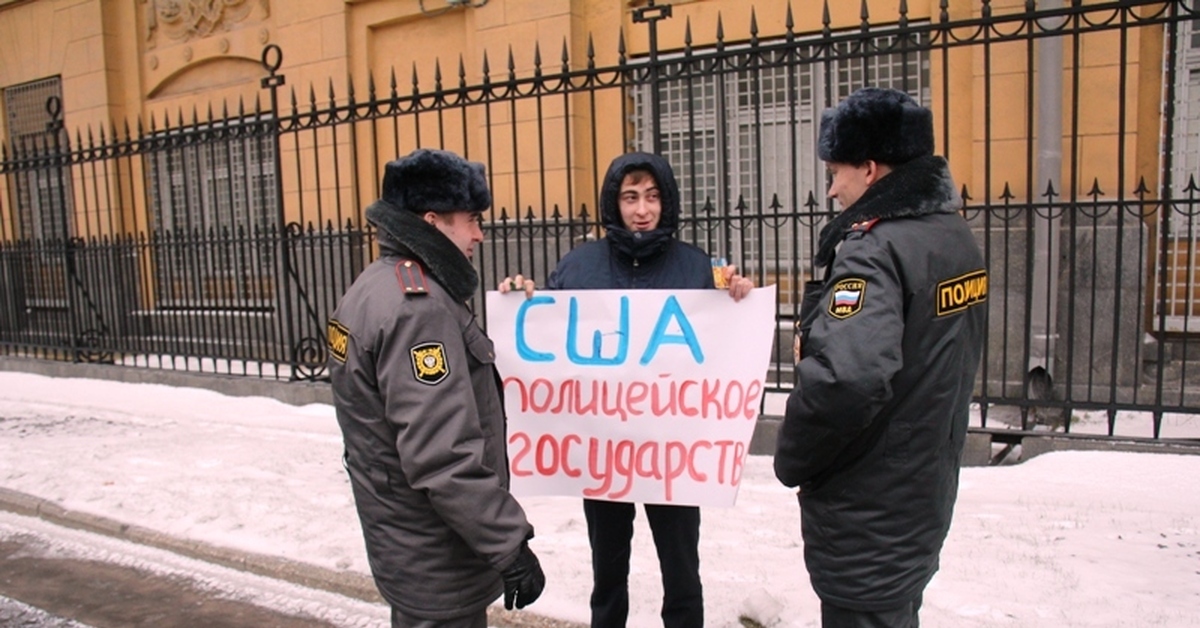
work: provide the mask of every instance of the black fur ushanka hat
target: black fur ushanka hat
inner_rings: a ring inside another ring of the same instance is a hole
[[[440,150],[418,149],[408,155],[386,163],[380,200],[400,210],[423,214],[429,211],[440,213],[462,211],[485,211],[491,204],[491,196],[488,188],[483,164],[466,160],[452,152]]]
[[[907,94],[898,90],[868,87],[857,90],[835,107],[824,111],[821,117],[818,147],[818,155],[822,161],[852,164],[860,164],[868,160],[894,166],[906,163],[916,158],[933,154],[934,144],[932,112],[921,106]]]

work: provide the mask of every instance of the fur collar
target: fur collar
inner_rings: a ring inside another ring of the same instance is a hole
[[[896,168],[868,188],[859,200],[836,216],[821,232],[819,249],[814,261],[817,266],[825,266],[832,262],[837,247],[857,223],[875,219],[884,220],[941,213],[953,213],[961,207],[961,201],[949,172],[946,160],[939,156],[928,156],[915,159]]]
[[[390,250],[402,256],[415,258],[426,270],[456,301],[465,302],[473,297],[478,287],[478,276],[470,261],[446,236],[415,213],[398,209],[387,201],[379,200],[367,208],[366,213],[368,220],[379,228],[379,241],[382,251]]]

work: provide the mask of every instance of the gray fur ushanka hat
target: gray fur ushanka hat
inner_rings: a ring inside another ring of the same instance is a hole
[[[466,160],[452,152],[440,150],[418,149],[408,155],[386,163],[380,201],[401,210],[422,214],[429,211],[440,213],[463,211],[485,211],[491,204],[491,196],[488,188],[483,164]]]
[[[868,160],[889,165],[900,165],[917,158],[934,154],[933,112],[921,106],[907,94],[898,90],[868,87],[857,90],[835,107],[824,111],[821,117],[818,147],[818,155],[822,161],[852,164],[860,164]]]

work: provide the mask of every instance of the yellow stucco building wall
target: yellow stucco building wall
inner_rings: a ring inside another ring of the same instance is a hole
[[[479,0],[455,6],[443,0],[245,0],[238,2],[127,0],[12,0],[0,3],[0,89],[54,76],[61,77],[65,126],[72,139],[140,124],[157,129],[228,110],[269,108],[269,91],[261,87],[263,47],[276,44],[282,51],[281,117],[289,130],[279,139],[284,215],[289,220],[311,219],[317,207],[325,219],[341,219],[375,198],[383,163],[419,145],[448,148],[489,163],[497,211],[567,211],[594,198],[597,173],[621,151],[629,101],[614,89],[432,109],[432,98],[416,103],[406,100],[415,90],[432,91],[439,72],[446,102],[456,102],[455,87],[481,83],[485,56],[492,84],[533,76],[535,54],[540,56],[543,75],[560,71],[564,50],[570,70],[585,70],[590,60],[598,67],[616,64],[618,40],[622,38],[629,58],[649,50],[647,25],[633,23],[632,10],[647,3],[635,0]],[[1157,179],[1163,49],[1161,28],[1132,29],[1122,41],[1117,31],[1082,38],[1064,54],[1064,119],[1077,114],[1078,142],[1063,141],[1064,169],[1075,151],[1074,185],[1084,194],[1095,180],[1111,194],[1142,176],[1153,190]],[[977,45],[930,53],[930,100],[938,117],[938,145],[951,155],[955,176],[978,199],[998,197],[1005,182],[1015,191],[1026,189],[1030,138],[1029,71],[1037,63],[1024,42],[994,46],[988,54]],[[695,50],[712,44],[720,27],[731,45],[749,39],[752,18],[762,41],[784,37],[789,7],[797,32],[819,32],[827,4],[820,0],[675,0],[672,17],[658,23],[659,48],[665,53],[682,50],[689,32]],[[357,102],[365,101],[372,83],[377,98],[387,98],[394,77],[403,115],[368,118],[363,110],[331,109],[330,116],[355,116],[354,121],[317,130],[296,129],[290,115],[331,108],[330,93],[344,107],[352,83]],[[137,189],[118,195],[76,178],[77,193],[96,197],[75,207],[76,213],[119,207],[123,229],[147,228],[145,193]],[[833,29],[859,25],[862,7],[858,1],[828,3]],[[910,23],[939,20],[939,0],[908,1]],[[898,0],[866,1],[871,23],[894,22]],[[145,179],[138,160],[116,161],[116,171],[102,176],[136,182]],[[951,20],[978,17],[981,4],[974,0],[952,0],[947,8]],[[1023,10],[1022,0],[992,1],[995,15]],[[1126,48],[1126,91],[1113,89]],[[5,214],[12,212],[10,181],[0,182]],[[1118,109],[1124,106],[1124,152],[1118,151]],[[1080,67],[1077,103],[1069,76],[1075,64]],[[13,237],[12,215],[5,215],[2,236]],[[8,144],[7,115],[0,125],[0,137]],[[939,120],[949,115],[948,138]],[[1074,130],[1064,120],[1064,136]]]

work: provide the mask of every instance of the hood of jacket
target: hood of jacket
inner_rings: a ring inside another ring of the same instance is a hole
[[[953,213],[961,208],[962,203],[950,174],[946,160],[939,156],[924,156],[895,167],[891,172],[871,185],[856,202],[836,216],[820,233],[818,252],[814,261],[817,266],[827,266],[833,259],[838,245],[856,224],[866,221],[919,216],[937,213]]]
[[[620,156],[611,163],[603,182],[600,195],[600,219],[606,230],[606,239],[618,253],[636,260],[650,259],[661,253],[677,231],[679,223],[681,204],[678,186],[669,163],[662,157],[650,153],[636,152]],[[621,216],[619,201],[621,184],[627,174],[636,170],[643,170],[652,173],[659,191],[661,206],[661,214],[657,228],[648,232],[633,233],[626,229]]]
[[[378,227],[378,238],[382,253],[391,252],[404,257],[410,257],[419,261],[429,274],[460,303],[471,299],[478,287],[478,275],[470,261],[448,237],[416,213],[400,210],[386,201],[380,199],[367,208],[366,215],[369,221]]]

